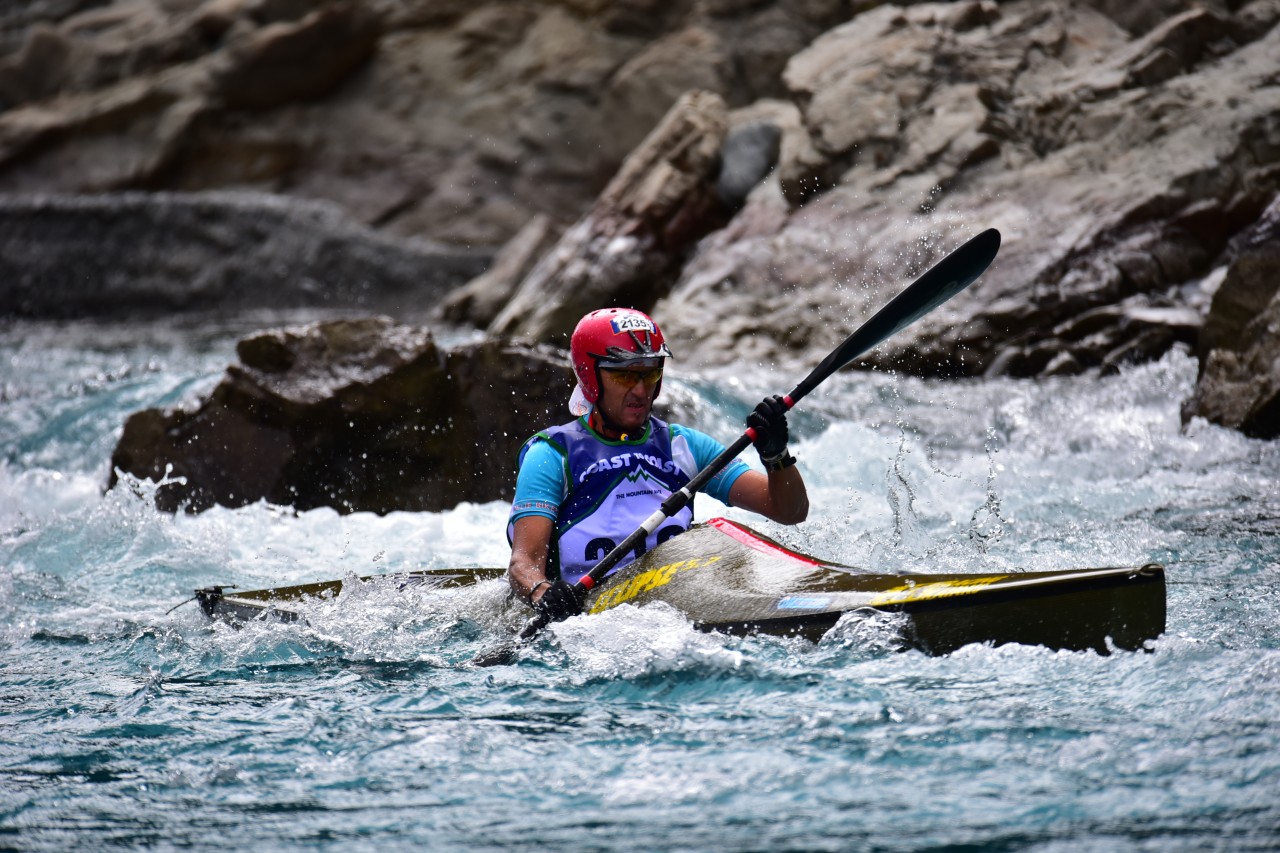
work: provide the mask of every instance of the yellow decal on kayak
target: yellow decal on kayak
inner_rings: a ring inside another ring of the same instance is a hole
[[[713,556],[704,558],[695,558],[668,564],[639,573],[630,579],[602,592],[591,605],[589,612],[595,614],[631,600],[642,593],[667,584],[677,573],[704,567],[720,560],[722,556]]]
[[[871,600],[870,605],[874,607],[935,599],[962,595],[978,591],[1010,576],[1006,575],[992,576],[909,584],[891,588],[880,593]]]

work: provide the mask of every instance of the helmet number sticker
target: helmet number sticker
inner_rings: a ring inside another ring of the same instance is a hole
[[[655,332],[655,325],[646,317],[632,314],[611,319],[611,325],[615,334],[643,331],[651,334]]]

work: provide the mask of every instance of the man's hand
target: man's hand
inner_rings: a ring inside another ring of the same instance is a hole
[[[787,448],[789,435],[786,417],[787,407],[781,396],[775,395],[761,401],[747,418],[746,425],[755,430],[754,446],[766,465],[780,458]]]
[[[582,601],[574,589],[562,579],[556,579],[533,603],[534,608],[551,621],[558,622],[580,613],[582,608]]]

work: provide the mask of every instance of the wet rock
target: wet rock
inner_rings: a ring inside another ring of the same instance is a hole
[[[1280,197],[1276,198],[1255,226],[1232,247],[1235,258],[1214,297],[1204,331],[1201,370],[1193,397],[1182,406],[1183,421],[1197,416],[1260,438],[1280,438]]]
[[[428,328],[399,325],[384,317],[323,323],[263,333],[242,341],[236,350],[240,359],[196,411],[145,410],[130,417],[112,457],[113,470],[160,482],[155,501],[161,510],[198,512],[215,505],[236,507],[261,500],[302,510],[326,506],[345,512],[438,511],[465,502],[511,498],[518,450],[525,438],[543,425],[568,419],[565,406],[573,380],[562,353],[495,341],[442,350]]]
[[[446,292],[473,277],[488,261],[485,254],[390,238],[358,224],[333,205],[251,194],[127,194],[0,198],[0,316],[120,318],[181,312],[313,307],[393,310],[425,317]]]
[[[56,93],[66,82],[71,73],[69,68],[74,51],[74,45],[59,30],[42,23],[32,28],[28,33],[21,51],[15,56],[0,62],[0,98],[6,106],[44,98]]]
[[[768,122],[754,122],[734,129],[729,132],[721,152],[721,165],[716,180],[716,193],[728,211],[736,212],[742,208],[748,196],[773,169],[778,161],[783,131],[776,125]]]
[[[1125,366],[1155,359],[1178,343],[1194,349],[1202,322],[1200,315],[1189,307],[1173,305],[1154,305],[1146,296],[1134,296],[1121,303],[1092,309],[1053,328],[1025,335],[1002,352],[988,368],[989,375],[1074,375],[1092,371],[1104,375],[1112,374]]]

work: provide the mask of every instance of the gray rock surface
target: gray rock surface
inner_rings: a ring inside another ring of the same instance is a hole
[[[491,334],[565,343],[579,318],[592,309],[611,305],[637,306],[646,309],[667,293],[680,270],[680,265],[696,241],[727,221],[729,211],[715,187],[729,122],[723,100],[713,93],[694,91],[682,96],[663,121],[632,154],[586,215],[567,231],[556,244],[528,274],[488,328]]]
[[[180,312],[311,307],[388,311],[424,317],[446,294],[481,271],[489,260],[485,253],[393,238],[362,226],[334,204],[247,193],[122,193],[91,196],[0,197],[0,316],[126,318]]]
[[[975,287],[865,357],[867,365],[938,376],[1100,374],[1189,345],[1205,360],[1190,412],[1260,435],[1274,435],[1274,290],[1265,212],[1280,190],[1280,0],[939,2],[896,5],[850,0],[479,0],[319,0],[37,0],[0,11],[0,313],[32,315],[206,308],[239,300],[420,310],[543,341],[561,337],[584,310],[613,302],[651,306],[688,367],[813,362],[946,251],[991,225],[1005,236],[1000,256]],[[689,150],[641,145],[691,90],[724,114],[681,135]],[[251,417],[237,417],[226,445],[297,451]],[[226,189],[274,194],[251,202],[189,193]],[[381,403],[331,387],[329,400],[361,400],[376,413]],[[389,507],[378,498],[342,496],[343,506]],[[698,199],[723,204],[722,228]],[[482,278],[483,259],[507,245]],[[304,501],[332,500],[318,485]],[[138,464],[155,474],[161,453]]]
[[[672,338],[696,341],[685,354],[696,363],[772,363],[827,350],[941,254],[989,225],[1005,235],[1000,257],[976,286],[869,356],[871,364],[925,374],[1026,376],[1103,368],[1151,357],[1195,336],[1193,295],[1220,265],[1230,238],[1251,224],[1280,187],[1279,5],[1253,2],[1230,17],[1200,9],[1169,19],[1138,40],[1090,7],[1021,2],[1007,4],[967,3],[879,7],[826,34],[790,61],[785,74],[809,140],[785,145],[776,180],[756,192],[730,226],[706,238],[656,315]]]
[[[783,94],[779,73],[791,55],[852,13],[854,0],[618,0],[609,3],[581,0],[429,0],[165,0],[41,0],[0,15],[8,41],[0,40],[0,126],[0,193],[153,190],[253,189],[337,202],[358,219],[392,233],[493,249],[510,239],[536,213],[573,223],[680,96],[692,88],[718,92],[732,107]]]
[[[1260,220],[1232,246],[1235,257],[1213,299],[1201,340],[1202,366],[1195,393],[1183,408],[1184,421],[1198,416],[1259,438],[1280,438],[1280,195],[1264,213]]]

